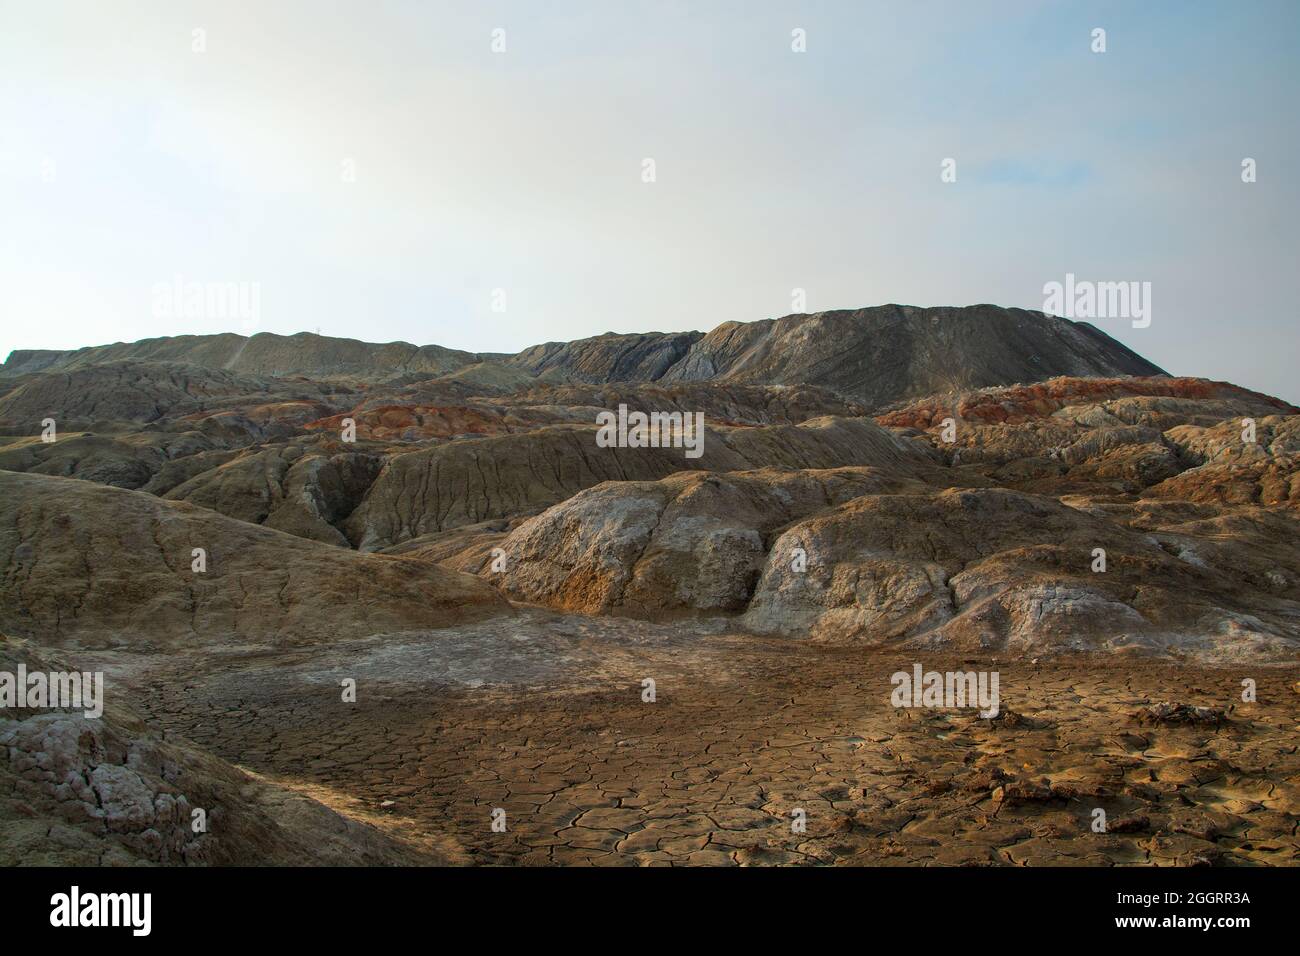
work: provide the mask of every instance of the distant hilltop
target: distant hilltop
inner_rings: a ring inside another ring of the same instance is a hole
[[[925,308],[889,305],[744,322],[725,322],[709,332],[608,333],[575,341],[542,343],[515,354],[477,353],[399,342],[381,344],[303,333],[287,336],[268,333],[171,336],[64,351],[15,349],[0,368],[0,376],[69,370],[125,361],[182,363],[250,375],[390,384],[426,380],[472,369],[474,375],[525,383],[531,379],[560,384],[728,382],[737,384],[821,386],[873,407],[944,391],[1040,381],[1056,376],[1162,375],[1164,371],[1092,325],[1029,311],[988,305]]]

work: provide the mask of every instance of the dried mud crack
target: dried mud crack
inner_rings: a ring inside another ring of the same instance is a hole
[[[494,621],[431,634],[369,639],[305,651],[242,651],[221,655],[149,657],[104,652],[95,656],[152,722],[225,759],[377,827],[408,846],[459,863],[537,865],[1262,865],[1297,863],[1297,667],[1215,668],[1079,657],[1038,664],[821,646],[736,633],[723,622],[667,625],[532,612],[508,622]],[[897,710],[889,704],[890,675],[916,660],[936,670],[990,668],[1001,672],[1002,720],[981,720],[973,710]],[[1224,711],[1222,723],[1138,720],[1172,702]],[[357,679],[357,703],[340,702],[339,679]],[[1239,702],[1244,677],[1257,680],[1258,703]],[[493,833],[490,815],[504,808],[507,830]],[[643,702],[641,681],[655,679],[656,700]],[[1106,832],[1093,832],[1097,809],[1106,813]],[[797,809],[807,818],[803,833],[791,827]]]

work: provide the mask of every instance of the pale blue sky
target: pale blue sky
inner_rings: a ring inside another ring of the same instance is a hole
[[[0,355],[14,348],[64,348],[164,334],[242,329],[239,321],[155,317],[152,288],[179,275],[187,281],[258,283],[261,331],[302,331],[498,352],[601,332],[694,329],[790,313],[792,288],[805,288],[808,311],[883,303],[1043,305],[1042,286],[1071,272],[1084,279],[1152,282],[1152,326],[1101,320],[1096,324],[1170,371],[1232,380],[1295,400],[1297,200],[1300,4],[1292,2],[719,2],[193,2],[79,3],[0,0]],[[1241,183],[1241,158],[1258,160],[1258,183]],[[1090,52],[1092,28],[1107,29],[1107,53]],[[943,158],[957,159],[958,182],[940,183]],[[807,30],[807,53],[790,51],[793,28]],[[657,182],[641,182],[642,158],[656,159]],[[490,51],[492,29],[506,30],[506,53]],[[507,312],[492,312],[492,289],[506,289]],[[206,29],[207,52],[191,51],[193,29]],[[356,160],[356,182],[339,175],[345,158]]]

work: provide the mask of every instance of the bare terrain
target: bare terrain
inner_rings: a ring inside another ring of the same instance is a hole
[[[1170,376],[1090,326],[1017,310],[887,307],[723,325],[710,332],[603,336],[505,356],[307,336],[182,337],[69,351],[14,353],[0,372],[0,668],[103,670],[109,703],[102,718],[65,708],[0,711],[0,863],[110,864],[919,865],[1249,866],[1297,864],[1300,727],[1300,408],[1229,383]],[[704,414],[703,454],[687,459],[680,447],[605,447],[596,441],[597,414],[618,408]],[[894,706],[892,675],[924,670],[998,675],[997,716],[968,705]],[[196,807],[212,822],[203,834],[188,825]]]

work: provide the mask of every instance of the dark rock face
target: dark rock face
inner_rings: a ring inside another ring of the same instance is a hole
[[[530,348],[507,360],[508,364],[523,368],[535,375],[565,382],[597,383],[627,381],[653,381],[664,377],[672,367],[685,358],[694,344],[702,337],[700,332],[674,334],[654,333],[624,335],[612,333],[566,343],[552,342]]]

